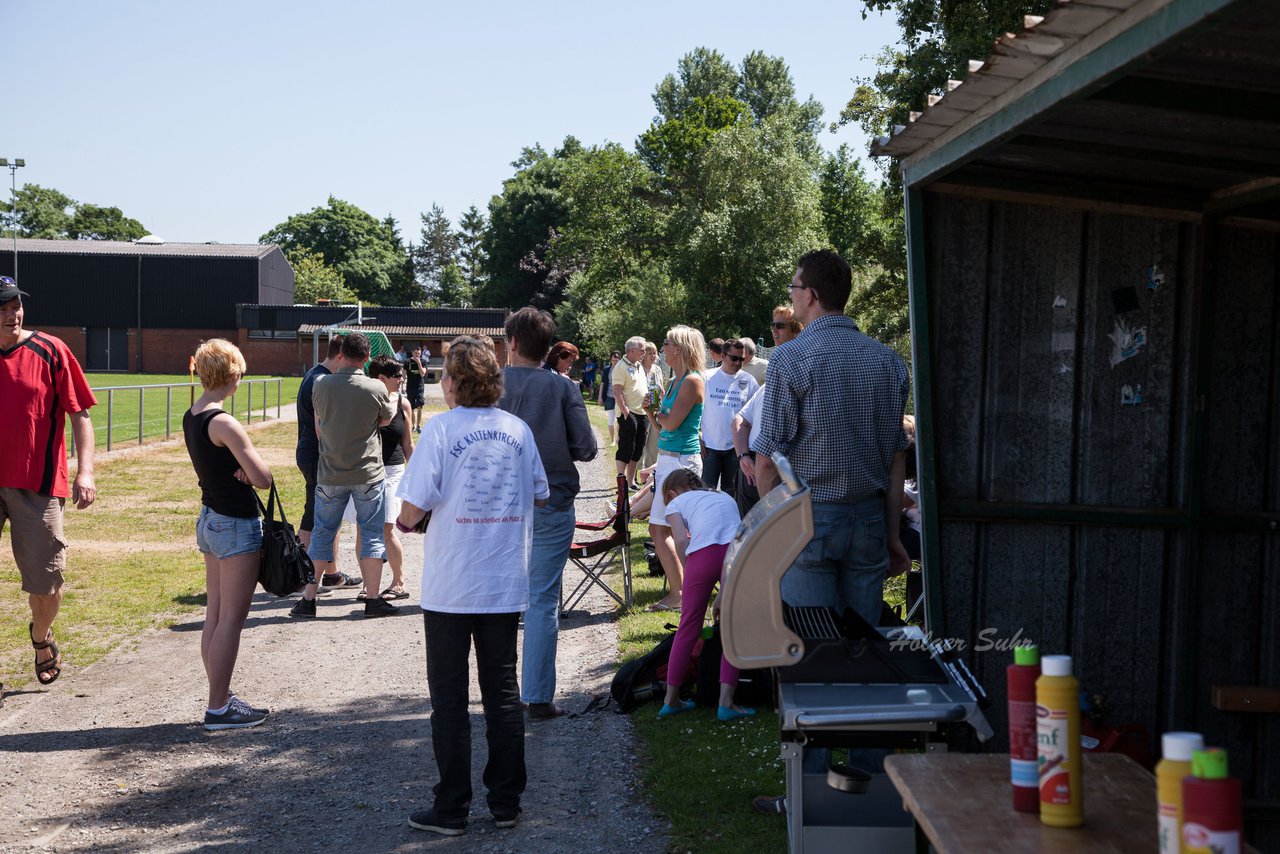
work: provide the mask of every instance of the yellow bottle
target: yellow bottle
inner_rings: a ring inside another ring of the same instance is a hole
[[[1042,656],[1042,674],[1036,682],[1038,764],[1040,792],[1040,820],[1047,825],[1057,827],[1076,827],[1083,824],[1083,781],[1080,739],[1080,711],[1077,680],[1072,676],[1072,660],[1070,656]]]
[[[1161,854],[1177,854],[1185,849],[1182,843],[1183,810],[1182,793],[1182,779],[1191,774],[1191,762],[1193,751],[1204,749],[1204,740],[1200,734],[1188,732],[1172,732],[1162,735],[1162,759],[1155,767],[1158,802],[1158,849]]]

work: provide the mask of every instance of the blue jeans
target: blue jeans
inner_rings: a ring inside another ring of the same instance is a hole
[[[423,610],[427,679],[432,709],[431,723],[433,752],[439,776],[434,792],[434,805],[440,820],[466,822],[472,797],[471,772],[471,728],[469,712],[469,651],[474,643],[488,754],[482,778],[488,791],[486,800],[493,815],[512,815],[519,812],[520,798],[527,784],[523,718],[516,679],[516,642],[519,613],[455,614]]]
[[[374,483],[356,486],[317,485],[315,501],[315,521],[308,553],[313,561],[334,561],[333,542],[342,521],[342,517],[349,500],[354,503],[360,537],[359,558],[385,558],[383,495],[383,481]]]
[[[263,539],[261,518],[256,517],[250,518],[228,517],[202,505],[196,527],[196,542],[200,553],[211,554],[220,559],[256,552],[262,548]]]
[[[784,602],[798,606],[826,606],[842,610],[846,607],[852,608],[873,626],[879,623],[888,558],[883,497],[874,497],[855,504],[813,502],[814,536],[782,578],[781,591]]]
[[[548,507],[535,508],[533,540],[529,577],[529,604],[525,615],[521,683],[522,700],[527,703],[551,703],[554,699],[556,684],[556,661],[562,575],[574,536],[575,514],[572,504],[567,508],[559,510]]]

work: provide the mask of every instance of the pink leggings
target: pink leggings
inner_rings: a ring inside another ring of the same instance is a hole
[[[693,648],[700,635],[714,587],[721,579],[724,557],[729,544],[714,544],[689,553],[685,562],[680,621],[671,650],[668,666],[667,681],[672,684],[683,684],[687,676]],[[722,656],[720,666],[720,683],[737,686],[739,671]]]

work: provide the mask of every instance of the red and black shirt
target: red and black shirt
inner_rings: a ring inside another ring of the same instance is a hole
[[[96,400],[79,364],[62,340],[40,332],[34,333],[9,349],[0,348],[0,434],[4,437],[0,454],[0,486],[28,490],[65,499],[70,494],[66,456],[65,415],[86,410],[95,405]]]

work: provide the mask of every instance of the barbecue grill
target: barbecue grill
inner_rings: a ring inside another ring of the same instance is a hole
[[[881,765],[888,751],[943,749],[946,728],[968,724],[983,741],[993,733],[982,711],[986,695],[962,661],[941,643],[930,643],[917,626],[873,627],[850,609],[840,613],[829,607],[789,607],[781,601],[780,579],[814,535],[810,489],[794,474],[784,456],[773,456],[783,482],[750,510],[725,557],[721,632],[724,654],[738,668],[775,667],[782,757],[785,767],[789,850],[795,854],[859,850],[880,852],[915,851],[912,822]],[[831,749],[850,749],[848,764],[831,762]]]

